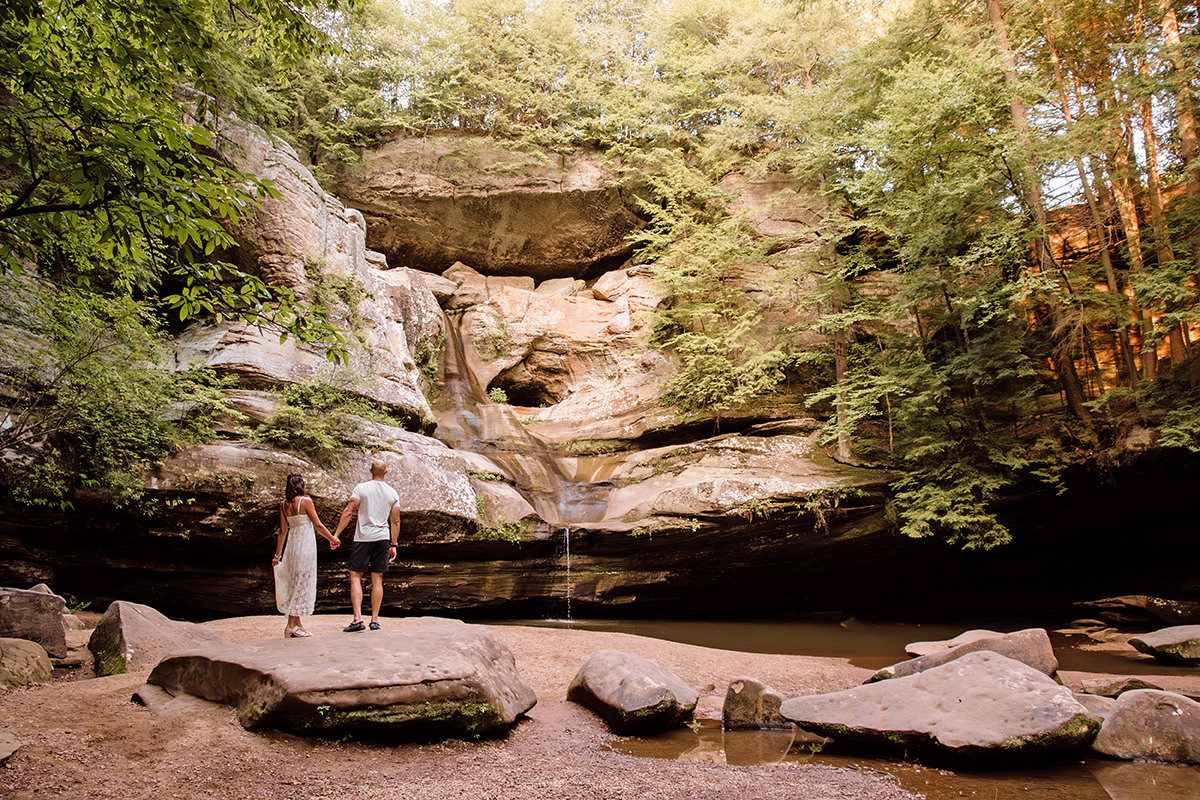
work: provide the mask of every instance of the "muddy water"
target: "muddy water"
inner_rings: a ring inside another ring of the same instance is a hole
[[[565,623],[560,620],[522,620],[518,624],[556,626],[567,624],[578,629],[620,632],[713,648],[747,652],[844,658],[861,668],[878,669],[906,659],[905,645],[912,642],[945,640],[963,633],[965,627],[959,623],[917,623],[801,620],[791,621],[627,620],[580,619]],[[1051,633],[1061,670],[1114,674],[1163,675],[1198,675],[1197,669],[1159,664],[1137,653],[1111,653],[1080,650],[1077,646],[1086,642],[1085,637]],[[993,621],[980,626],[999,631],[1012,631],[1029,627],[1044,627],[1044,624],[1014,621],[1001,622]]]
[[[1039,768],[999,771],[950,771],[914,763],[840,755],[824,750],[814,754],[806,745],[793,743],[791,732],[723,732],[718,721],[704,721],[695,731],[684,726],[652,738],[628,737],[608,746],[610,750],[634,756],[737,765],[777,764],[782,767],[821,764],[892,775],[903,789],[933,800],[960,800],[967,797],[983,800],[1197,800],[1200,796],[1200,768],[1174,765],[1123,763],[1095,760],[1078,761]]]
[[[863,757],[826,747],[817,751],[788,732],[724,732],[716,721],[703,721],[695,728],[681,727],[651,738],[628,737],[609,745],[611,749],[628,755],[738,765],[774,764],[799,768],[806,764],[824,764],[893,775],[902,788],[932,800],[1019,800],[1200,800],[1200,768],[1174,765],[1125,763],[1091,759],[1017,770],[993,771],[946,770],[914,763]],[[571,622],[526,620],[522,624],[621,632],[708,647],[740,651],[845,658],[858,666],[875,670],[906,658],[903,647],[911,641],[944,640],[963,633],[963,625],[902,623],[801,621],[581,620]],[[1051,634],[1062,670],[1115,674],[1164,675],[1195,675],[1197,670],[1156,664],[1140,656],[1078,650],[1082,637]],[[986,627],[997,630],[1014,630],[1033,625],[989,623]]]

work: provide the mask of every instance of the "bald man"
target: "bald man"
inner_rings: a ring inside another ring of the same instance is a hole
[[[377,459],[371,466],[371,479],[355,486],[351,497],[342,513],[334,533],[335,541],[354,516],[358,516],[349,562],[350,590],[353,622],[344,628],[344,632],[358,632],[366,629],[362,617],[363,575],[369,571],[371,578],[371,613],[370,630],[380,630],[378,619],[383,597],[383,576],[395,559],[399,530],[399,498],[396,490],[384,481],[388,466]]]

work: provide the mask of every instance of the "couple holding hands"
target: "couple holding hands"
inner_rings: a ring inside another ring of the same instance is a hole
[[[371,466],[371,479],[355,486],[332,535],[320,521],[311,498],[307,494],[303,477],[298,472],[288,475],[285,498],[280,507],[280,519],[273,561],[277,607],[280,613],[287,615],[284,638],[295,638],[313,636],[302,624],[301,616],[314,614],[316,594],[317,564],[316,531],[329,541],[332,550],[340,545],[340,535],[352,518],[357,517],[349,564],[350,591],[353,620],[343,631],[354,632],[366,630],[361,611],[363,597],[362,576],[369,572],[371,576],[371,631],[380,629],[378,619],[383,597],[383,575],[395,559],[399,530],[399,498],[395,489],[383,480],[388,466],[377,459]]]

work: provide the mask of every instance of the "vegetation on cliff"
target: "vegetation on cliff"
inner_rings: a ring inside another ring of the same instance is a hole
[[[303,14],[307,4],[265,0],[226,2],[14,0],[0,10],[0,279],[0,321],[9,337],[0,374],[0,387],[15,409],[0,416],[0,478],[27,502],[65,503],[67,491],[84,486],[102,486],[129,500],[141,487],[129,470],[137,463],[156,460],[171,447],[194,437],[210,417],[212,380],[181,374],[169,377],[157,366],[168,321],[200,316],[234,316],[336,349],[342,338],[316,306],[305,307],[290,293],[221,259],[234,242],[227,229],[273,189],[264,181],[231,168],[214,153],[219,116],[229,110],[248,81],[248,58],[265,53],[292,60],[313,51],[324,38]]]
[[[169,88],[182,80],[217,98],[236,95],[240,110],[287,136],[318,170],[401,132],[465,131],[558,150],[597,147],[648,191],[636,258],[656,272],[665,295],[649,345],[672,351],[679,369],[664,388],[664,399],[682,410],[721,414],[777,394],[800,391],[811,410],[829,417],[828,440],[840,457],[899,469],[891,510],[902,531],[986,548],[1009,539],[990,504],[1007,487],[1027,479],[1057,483],[1070,468],[1105,469],[1124,452],[1131,430],[1156,429],[1161,445],[1200,450],[1200,366],[1193,341],[1200,312],[1200,178],[1194,118],[1200,49],[1196,6],[1174,2],[1089,4],[1077,0],[867,3],[832,0],[456,0],[384,0],[310,9],[263,0],[186,6],[167,0],[126,8],[22,0],[3,18],[6,65],[0,141],[0,235],[10,247],[6,269],[33,259],[42,271],[189,312],[275,313],[297,335],[324,336],[321,317],[306,331],[288,296],[203,257],[229,244],[219,221],[234,217],[267,186],[239,184],[207,155],[206,101],[195,114]],[[723,180],[734,174],[757,178],[786,174],[813,204],[804,235],[768,236],[743,217]],[[763,299],[802,306],[810,323],[781,327],[765,310]],[[56,19],[92,33],[64,44],[48,32]],[[755,265],[768,265],[771,281],[750,286]]]

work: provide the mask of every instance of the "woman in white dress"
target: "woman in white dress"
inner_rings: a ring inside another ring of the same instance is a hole
[[[306,494],[304,478],[298,473],[288,474],[284,500],[280,508],[280,522],[273,562],[276,587],[276,599],[279,612],[287,615],[287,624],[284,631],[284,638],[313,636],[302,624],[300,616],[314,613],[316,594],[317,560],[315,530],[329,541],[333,550],[341,543],[319,520],[312,499]]]

